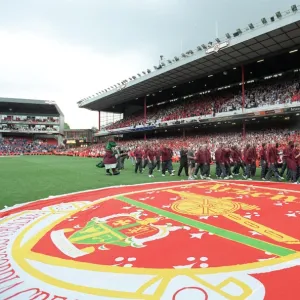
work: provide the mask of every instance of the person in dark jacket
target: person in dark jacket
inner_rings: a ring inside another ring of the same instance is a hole
[[[229,177],[227,177],[225,166],[225,150],[223,144],[220,144],[217,149],[215,153],[216,167],[216,176],[219,178],[225,179],[229,179]]]
[[[156,147],[155,151],[156,161],[156,165],[157,171],[160,171],[161,163],[161,151],[159,147]]]
[[[268,168],[269,168],[267,173],[266,175],[266,179],[268,182],[273,174],[279,182],[282,178],[280,176],[278,172],[276,167],[277,159],[277,154],[276,143],[273,141],[269,147],[267,151],[267,156]]]
[[[268,169],[267,156],[267,148],[266,143],[263,143],[259,153],[260,158],[261,174],[261,178],[262,180],[266,180],[265,177],[267,173]]]
[[[181,148],[180,153],[180,166],[178,172],[178,176],[181,176],[181,173],[184,168],[185,174],[188,178],[189,175],[188,172],[188,160],[187,156],[188,150],[184,148]]]
[[[287,159],[286,159],[288,171],[290,176],[290,179],[294,184],[297,180],[297,160],[293,142],[291,142],[290,141],[289,146],[287,153]]]
[[[283,177],[286,169],[287,169],[287,160],[289,149],[289,145],[287,146],[283,149],[282,162],[282,166],[280,174],[281,177]],[[287,176],[288,178],[288,173]]]

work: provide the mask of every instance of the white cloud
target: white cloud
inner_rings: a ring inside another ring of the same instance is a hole
[[[0,30],[0,39],[1,43],[0,52],[0,75],[1,97],[12,97],[55,100],[63,111],[66,120],[72,128],[90,128],[97,125],[97,113],[78,108],[76,102],[86,96],[90,95],[122,80],[146,68],[149,64],[146,60],[140,53],[131,51],[125,52],[120,51],[117,57],[99,52],[87,46],[66,44],[60,42],[53,37],[39,36],[33,34],[29,32],[16,32]]]

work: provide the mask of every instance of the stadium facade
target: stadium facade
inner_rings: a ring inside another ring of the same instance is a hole
[[[290,79],[299,79],[300,71],[300,51],[298,51],[300,44],[300,6],[293,5],[286,11],[278,12],[269,18],[264,17],[257,23],[250,23],[246,28],[238,28],[234,33],[227,33],[224,39],[217,38],[215,41],[200,45],[194,50],[190,50],[170,60],[162,60],[159,66],[154,66],[154,71],[148,69],[92,96],[83,99],[78,102],[79,107],[99,112],[99,129],[98,136],[127,134],[148,135],[158,132],[165,132],[170,130],[181,131],[184,136],[186,130],[191,128],[207,130],[208,126],[219,127],[236,125],[241,127],[245,133],[247,123],[270,122],[278,119],[291,120],[298,126],[300,107],[299,100],[289,104],[282,104],[278,103],[261,107],[245,107],[246,90],[259,82],[276,80],[282,77],[286,77]],[[214,94],[233,90],[241,92],[241,108],[237,110],[218,113],[202,116],[195,116],[168,121],[158,120],[152,121],[147,118],[147,112],[151,109],[174,102],[183,103],[191,98]],[[107,111],[113,113],[122,113],[125,119],[139,113],[143,115],[143,125],[125,126],[107,130],[100,127],[100,111]]]
[[[81,146],[86,146],[92,143],[93,141],[93,130],[91,129],[65,129],[64,132],[64,145],[65,143],[68,147]]]
[[[58,106],[54,101],[8,98],[0,98],[0,138],[5,137],[15,137],[50,140],[48,139],[57,140],[58,144],[62,143],[64,131],[64,115]]]

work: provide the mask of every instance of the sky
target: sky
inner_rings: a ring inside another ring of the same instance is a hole
[[[238,27],[245,27],[251,22],[255,23],[263,17],[269,18],[279,10],[289,9],[292,4],[297,4],[296,0],[254,0],[250,1],[240,0],[78,0],[0,0],[0,97],[9,97],[33,99],[54,100],[64,113],[66,122],[73,128],[90,128],[98,126],[98,113],[78,108],[77,101],[112,85],[158,64],[160,55],[168,59],[208,42],[217,36],[222,37],[227,32],[233,33]]]

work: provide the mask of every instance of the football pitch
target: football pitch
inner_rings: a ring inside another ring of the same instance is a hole
[[[45,198],[52,196],[93,189],[111,186],[140,184],[150,182],[175,181],[186,179],[184,172],[178,178],[177,173],[180,164],[173,164],[176,171],[176,175],[172,177],[168,175],[162,177],[160,172],[154,171],[155,178],[149,178],[147,168],[143,174],[135,174],[133,168],[134,168],[129,160],[126,161],[125,168],[119,176],[106,176],[104,168],[100,169],[95,166],[101,159],[96,159],[75,157],[53,156],[22,156],[18,157],[4,157],[0,158],[0,164],[1,168],[0,179],[1,190],[0,197],[0,210],[4,207]],[[214,178],[215,168],[213,165],[211,169],[212,178]],[[258,169],[255,180],[259,180],[260,171]]]
[[[18,206],[0,212],[0,243],[3,253],[11,253],[4,266],[12,274],[21,268],[21,275],[9,277],[4,283],[4,294],[0,299],[8,299],[20,294],[22,299],[28,299],[28,290],[36,296],[52,295],[61,299],[96,299],[157,299],[273,299],[294,299],[298,290],[288,288],[287,284],[297,287],[300,246],[299,220],[300,216],[299,197],[299,185],[266,182],[229,180],[225,182],[215,181],[183,181],[186,177],[170,176],[162,177],[160,172],[155,171],[155,178],[149,178],[146,171],[142,174],[135,174],[130,160],[126,162],[126,169],[118,176],[106,176],[104,169],[95,168],[99,159],[51,156],[0,157],[1,171],[0,207],[8,206],[58,195],[68,195]],[[79,191],[87,191],[76,195],[70,194]],[[34,288],[36,282],[40,282],[38,288]],[[213,166],[210,174],[216,173]],[[178,164],[173,165],[178,170]]]

